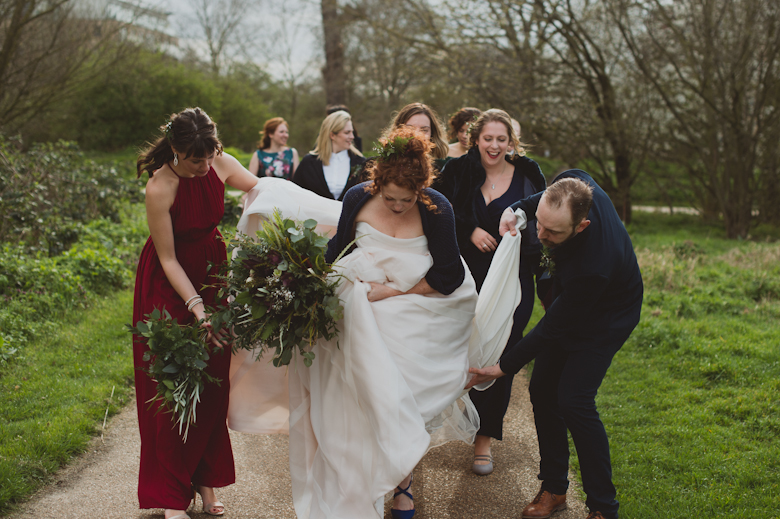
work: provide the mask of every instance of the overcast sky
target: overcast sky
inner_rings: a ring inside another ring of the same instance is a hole
[[[321,15],[319,1],[313,0],[259,0],[259,6],[255,11],[246,13],[243,29],[248,30],[257,42],[248,49],[248,57],[264,67],[277,79],[287,79],[289,75],[318,74],[322,54],[320,41],[321,27]],[[202,32],[198,29],[195,14],[195,2],[191,0],[141,0],[144,4],[173,13],[170,17],[171,31],[181,38],[188,38],[198,34],[202,39]]]

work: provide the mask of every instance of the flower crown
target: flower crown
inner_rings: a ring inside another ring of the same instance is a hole
[[[399,136],[396,136],[392,141],[388,140],[380,140],[373,148],[378,154],[377,159],[386,162],[395,156],[402,156],[406,153],[407,146],[412,139]]]
[[[168,121],[166,125],[163,128],[163,129],[166,139],[171,140],[173,132],[172,129],[172,121]]]

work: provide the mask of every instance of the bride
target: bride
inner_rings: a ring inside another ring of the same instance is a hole
[[[414,514],[411,490],[411,472],[433,442],[456,438],[471,441],[479,420],[467,396],[458,402],[468,378],[468,342],[477,299],[474,282],[459,255],[451,206],[443,196],[429,188],[433,172],[429,151],[432,146],[417,130],[401,127],[386,137],[382,152],[368,174],[371,180],[352,188],[345,197],[336,235],[330,242],[325,260],[332,261],[356,239],[355,244],[336,264],[343,280],[338,291],[345,308],[338,341],[318,341],[314,347],[315,360],[311,368],[290,370],[290,459],[295,507],[298,518],[362,519],[383,516],[383,496],[395,487],[392,517],[409,518]]]
[[[285,371],[255,360],[251,353],[239,352],[231,365],[230,428],[253,433],[290,433],[290,466],[295,510],[300,519],[359,519],[383,517],[383,496],[394,490],[393,518],[408,519],[415,515],[411,489],[413,469],[429,448],[454,439],[472,442],[479,425],[477,414],[465,391],[469,366],[493,365],[500,355],[512,326],[512,315],[520,297],[519,283],[507,282],[519,261],[519,237],[503,240],[497,252],[496,269],[489,273],[478,302],[473,278],[458,254],[452,208],[442,195],[428,187],[434,176],[429,152],[432,144],[413,128],[400,127],[383,139],[382,151],[370,171],[370,180],[349,190],[342,203],[292,191],[291,183],[269,178],[254,191],[238,229],[248,234],[277,207],[288,217],[317,219],[323,231],[338,226],[325,257],[330,262],[345,252],[335,265],[342,278],[338,291],[344,307],[344,319],[339,322],[339,340],[319,341],[313,346],[315,360],[309,369],[294,361],[289,370],[289,395],[283,379]]]

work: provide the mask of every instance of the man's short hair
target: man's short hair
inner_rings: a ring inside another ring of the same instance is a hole
[[[572,219],[572,223],[575,228],[582,221],[586,219],[592,204],[593,194],[593,187],[578,178],[565,178],[556,181],[549,186],[544,193],[545,200],[552,208],[559,208],[564,204],[569,208]]]

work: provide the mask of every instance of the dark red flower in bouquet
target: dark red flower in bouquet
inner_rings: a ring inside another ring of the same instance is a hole
[[[265,259],[259,256],[255,255],[251,255],[242,261],[245,268],[249,270],[257,269],[265,264]]]
[[[292,274],[286,272],[286,273],[282,274],[280,278],[281,281],[284,287],[290,287],[293,283],[295,279],[293,275]]]
[[[274,251],[270,251],[267,256],[267,259],[270,263],[274,265],[278,265],[282,260],[282,255]]]

